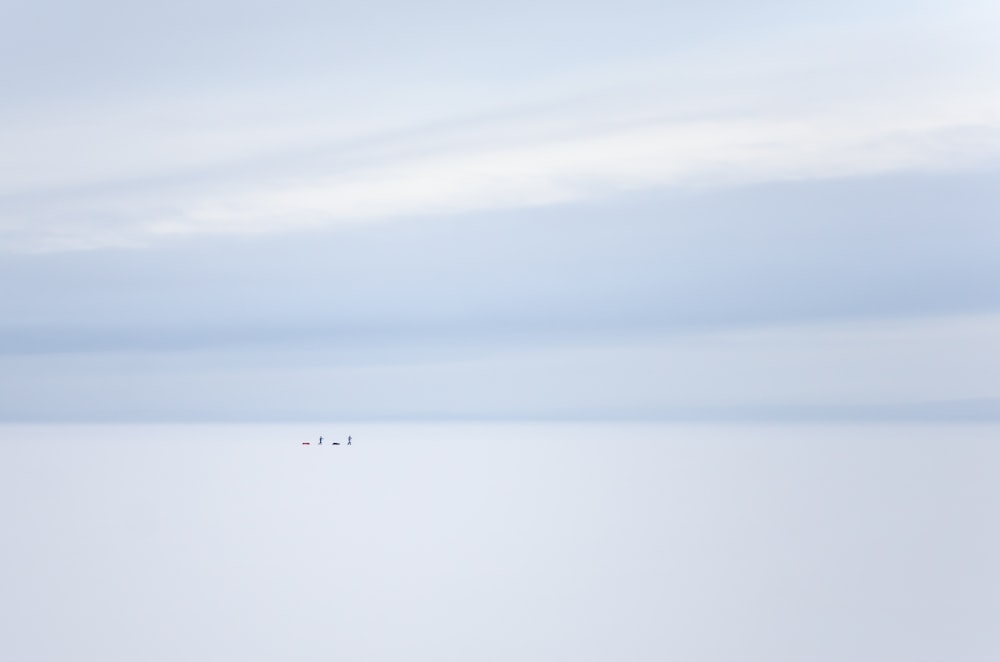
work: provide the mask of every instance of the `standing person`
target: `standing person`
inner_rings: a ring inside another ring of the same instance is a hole
[[[351,442],[352,438],[349,434],[347,445],[351,445]]]
[[[321,435],[319,438],[319,444],[317,445],[322,445],[323,439],[323,438]]]

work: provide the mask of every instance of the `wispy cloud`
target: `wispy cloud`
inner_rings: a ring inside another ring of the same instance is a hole
[[[296,344],[155,352],[110,350],[62,355],[0,356],[0,418],[150,418],[158,420],[181,418],[317,419],[327,417],[572,417],[595,418],[630,416],[673,418],[904,417],[967,415],[996,419],[1000,411],[1000,315],[980,315],[841,323],[819,323],[706,333],[651,335],[545,347],[519,345],[459,352],[414,344],[362,350],[332,342],[319,347]]]
[[[450,214],[590,200],[625,191],[671,187],[715,187],[783,180],[838,177],[899,171],[972,167],[1000,156],[1000,95],[986,81],[999,50],[973,12],[940,22],[884,20],[868,26],[851,23],[784,34],[771,32],[640,60],[589,62],[577,71],[499,83],[496,90],[469,100],[453,82],[412,85],[376,69],[367,87],[385,91],[398,84],[427,98],[401,108],[392,94],[333,95],[324,79],[307,79],[294,84],[131,100],[121,104],[94,101],[67,125],[59,113],[22,118],[10,125],[0,166],[7,172],[5,197],[0,198],[0,245],[7,250],[60,250],[147,244],[164,237],[272,233],[378,219]]]

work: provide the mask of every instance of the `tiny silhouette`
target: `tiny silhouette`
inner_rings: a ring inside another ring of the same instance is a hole
[[[351,442],[352,438],[350,435],[348,436],[347,445],[351,445]]]
[[[322,445],[323,441],[323,437],[321,435],[319,438],[319,444],[317,445]]]

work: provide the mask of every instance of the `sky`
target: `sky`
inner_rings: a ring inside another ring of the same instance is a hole
[[[451,3],[203,2],[5,2],[0,13],[0,419],[10,421],[151,421],[488,418],[795,419],[1000,419],[1000,62],[1000,11],[994,2],[874,2],[812,6],[788,2]]]

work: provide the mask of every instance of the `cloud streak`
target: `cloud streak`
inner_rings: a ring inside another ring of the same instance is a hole
[[[361,347],[338,342],[177,350],[165,352],[134,350],[0,357],[0,419],[132,420],[318,420],[332,417],[391,418],[734,418],[906,418],[962,416],[996,420],[1000,415],[1000,315],[990,315],[774,326],[707,333],[619,335],[597,342],[467,347],[463,349],[422,346],[411,339],[388,347]]]
[[[354,96],[332,95],[321,78],[267,88],[241,88],[131,101],[120,107],[97,103],[82,108],[74,129],[61,130],[57,115],[15,118],[4,140],[12,147],[0,164],[10,175],[0,205],[0,248],[10,251],[47,251],[147,245],[170,238],[204,235],[269,234],[381,219],[426,217],[597,200],[629,191],[669,188],[714,188],[767,182],[976,167],[1000,157],[1000,95],[981,82],[991,75],[985,63],[999,53],[987,30],[975,25],[975,11],[932,26],[925,20],[816,28],[700,47],[641,60],[591,62],[574,72],[548,72],[522,82],[505,81],[476,100],[462,97],[462,88],[446,81],[425,84],[421,100],[401,107],[390,91],[401,73],[374,72],[365,89]],[[904,49],[910,65],[897,59]]]

